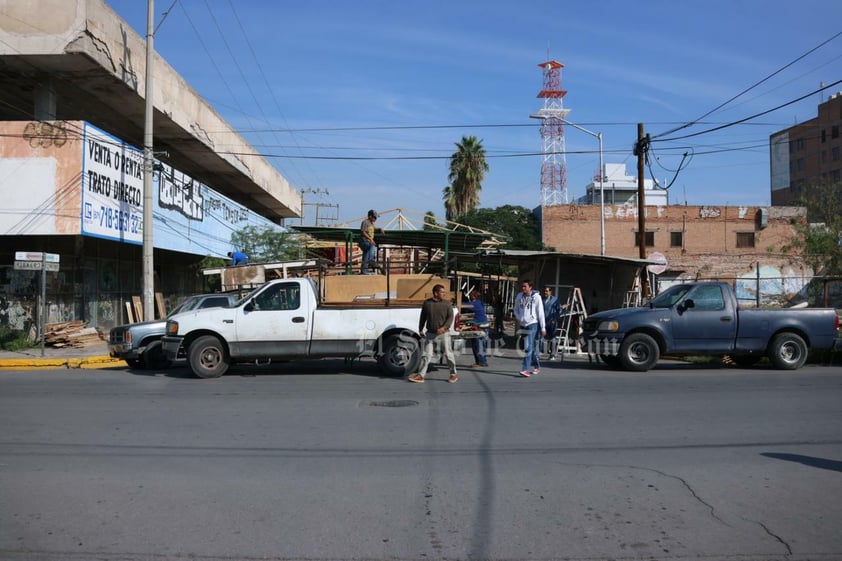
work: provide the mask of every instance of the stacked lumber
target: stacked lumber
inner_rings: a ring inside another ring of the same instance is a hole
[[[96,328],[86,327],[84,321],[78,320],[65,322],[51,323],[45,325],[44,334],[44,339],[45,345],[61,348],[71,347],[74,348],[81,348],[100,343],[106,339],[100,334]]]

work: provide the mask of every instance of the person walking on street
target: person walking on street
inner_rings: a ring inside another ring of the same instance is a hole
[[[550,357],[550,360],[556,360],[558,349],[553,344],[557,331],[559,319],[561,312],[561,306],[557,297],[553,295],[552,287],[544,285],[543,292],[544,311],[546,328],[546,336],[543,338],[547,353]]]
[[[538,348],[538,335],[539,329],[541,337],[546,336],[546,332],[543,302],[540,295],[533,290],[531,280],[523,280],[521,287],[521,293],[516,297],[514,305],[514,315],[520,330],[526,334],[526,338],[523,361],[520,376],[526,377],[540,373],[540,364]]]
[[[374,236],[376,232],[382,233],[385,231],[381,228],[375,227],[375,222],[379,216],[374,209],[368,211],[366,219],[361,222],[359,247],[362,251],[362,260],[360,274],[374,274],[374,272],[370,272],[369,269],[376,269],[377,247]]]
[[[430,363],[433,359],[435,347],[438,346],[444,354],[450,371],[448,382],[453,383],[458,382],[455,360],[451,344],[450,328],[453,322],[453,309],[450,301],[444,299],[445,293],[444,285],[436,284],[433,288],[433,297],[426,300],[422,306],[419,322],[419,334],[423,335],[424,354],[421,361],[419,371],[407,377],[410,382],[423,383]]]
[[[482,334],[482,336],[471,339],[471,344],[475,362],[472,367],[476,368],[488,366],[487,357],[487,351],[489,332],[489,322],[485,308],[485,304],[480,297],[480,293],[477,289],[473,289],[470,293],[470,302],[473,315],[472,321]]]

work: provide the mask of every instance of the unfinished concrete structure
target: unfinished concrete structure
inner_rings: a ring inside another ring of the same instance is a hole
[[[124,156],[144,144],[146,53],[146,42],[102,0],[3,0],[0,4],[0,116],[5,134],[0,140],[0,166],[4,166],[2,190],[8,195],[0,233],[0,324],[19,328],[31,325],[38,285],[32,272],[13,270],[14,251],[39,251],[61,254],[61,272],[49,275],[50,321],[83,319],[103,328],[120,320],[120,301],[137,293],[142,255],[137,241],[86,232],[83,201],[88,179],[79,164],[84,135],[92,126],[108,135]],[[261,156],[161,57],[155,54],[153,67],[154,147],[158,168],[183,180],[181,185],[160,181],[160,196],[153,205],[158,229],[164,211],[181,212],[194,222],[205,213],[226,211],[232,229],[256,216],[269,223],[300,215],[301,196],[284,177]],[[207,254],[224,257],[217,248],[210,251],[200,238],[187,240],[182,249],[160,244],[155,234],[155,289],[174,299],[197,290],[196,264]],[[29,208],[21,204],[23,193],[31,195]],[[197,196],[199,186],[209,196]]]

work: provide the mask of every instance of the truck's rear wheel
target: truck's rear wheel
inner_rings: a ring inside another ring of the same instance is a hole
[[[403,376],[416,372],[420,359],[420,346],[418,341],[414,336],[407,334],[396,334],[387,337],[383,342],[380,355],[378,358],[378,364],[381,370],[386,374],[392,376]]]
[[[644,333],[633,333],[625,338],[620,348],[619,357],[620,363],[624,369],[634,371],[647,371],[654,367],[659,358],[659,347],[656,341],[650,336]]]
[[[793,370],[800,368],[806,361],[808,354],[808,349],[806,343],[799,335],[792,333],[780,333],[773,338],[769,348],[769,360],[776,369]]]
[[[198,338],[189,346],[188,355],[188,361],[193,372],[197,376],[201,378],[216,378],[222,376],[229,368],[230,361],[226,347],[223,344],[217,337],[211,336],[203,336]]]

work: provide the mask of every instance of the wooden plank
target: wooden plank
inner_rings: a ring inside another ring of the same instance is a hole
[[[140,296],[132,296],[132,300],[134,308],[134,312],[138,322],[143,321],[144,318],[142,301]]]
[[[126,322],[130,324],[136,322],[133,311],[131,302],[126,301],[124,304],[125,304],[126,314]]]
[[[155,292],[155,300],[157,311],[157,318],[165,318],[167,314],[162,293],[160,292]]]

